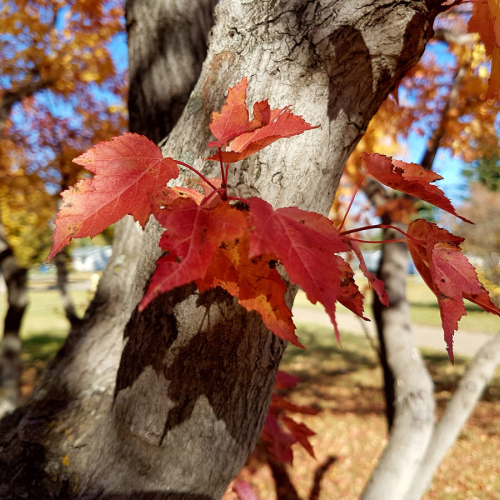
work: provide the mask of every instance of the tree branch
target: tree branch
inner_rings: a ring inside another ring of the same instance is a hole
[[[8,90],[1,95],[0,104],[0,133],[3,129],[6,122],[9,118],[13,105],[34,94],[48,87],[54,83],[54,79],[50,79],[46,80],[32,81],[22,86],[16,90]],[[34,74],[35,77],[36,72]]]
[[[454,444],[463,426],[470,416],[500,361],[500,331],[484,344],[470,363],[466,372],[461,379],[457,389],[447,406],[445,412],[440,420],[435,426],[428,448],[408,490],[405,499],[410,500],[419,500],[423,495],[430,485],[435,471],[448,451]]]
[[[473,42],[475,37],[472,33],[458,33],[452,30],[443,28],[437,28],[434,32],[433,40],[441,41],[449,44],[453,43],[459,45],[467,45]]]

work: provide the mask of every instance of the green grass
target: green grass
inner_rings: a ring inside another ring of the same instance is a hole
[[[35,359],[48,360],[53,356],[64,340],[69,330],[69,323],[65,317],[57,290],[29,290],[29,305],[24,317],[21,329],[21,337],[23,344],[23,362]],[[73,291],[71,293],[79,314],[82,315],[90,299],[90,292],[82,291]],[[7,306],[6,294],[0,294],[0,319],[5,317]],[[3,321],[0,321],[0,334],[3,334]]]
[[[412,323],[417,324],[441,327],[441,320],[437,301],[435,296],[420,278],[410,276],[407,280],[407,294],[410,305],[410,312]],[[493,334],[500,330],[500,318],[490,313],[487,313],[477,306],[465,300],[465,305],[467,312],[467,316],[463,317],[459,324],[459,329],[468,331]],[[314,305],[309,302],[303,292],[299,291],[295,301],[295,305],[301,307],[316,308],[324,310],[322,306],[318,304]],[[370,314],[371,300],[371,292],[362,290],[366,298],[366,309]],[[366,282],[362,277],[355,276],[358,284],[362,288]],[[340,304],[337,310],[341,313],[347,313],[352,314]]]

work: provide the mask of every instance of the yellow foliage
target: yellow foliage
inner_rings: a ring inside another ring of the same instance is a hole
[[[124,84],[119,80],[109,48],[111,37],[124,30],[121,0],[76,0],[69,3],[63,0],[7,0],[0,5],[0,40],[3,56],[0,60],[0,72],[5,89],[0,88],[0,103],[5,90],[22,94],[23,88],[32,87],[51,92],[53,98],[61,100],[71,96],[71,104],[75,117],[70,119],[53,116],[46,99],[38,100],[36,96],[24,97],[16,112],[22,119],[1,123],[0,150],[0,219],[5,227],[7,236],[21,265],[27,267],[44,260],[51,243],[58,193],[86,174],[81,168],[72,163],[73,159],[97,142],[107,140],[126,129],[127,116],[124,105],[117,104],[113,110],[95,99],[94,90],[88,88],[89,82],[114,88],[118,98],[123,100],[125,93]]]

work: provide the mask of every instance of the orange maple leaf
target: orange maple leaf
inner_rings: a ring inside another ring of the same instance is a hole
[[[242,160],[255,153],[279,139],[301,134],[305,131],[317,128],[307,123],[302,117],[294,115],[291,111],[285,108],[271,110],[267,100],[255,103],[253,109],[254,118],[249,122],[249,114],[246,105],[247,78],[245,78],[229,90],[226,102],[220,113],[214,112],[210,126],[211,131],[218,141],[213,141],[207,144],[208,147],[220,147],[226,145],[225,152],[217,153],[206,159],[217,161],[221,160],[225,163],[231,163]]]
[[[226,290],[232,295],[238,298],[238,302],[249,311],[254,310],[260,314],[266,327],[279,337],[290,341],[303,349],[295,334],[295,326],[292,320],[292,314],[285,302],[284,295],[286,287],[275,268],[273,255],[261,255],[251,258],[249,256],[249,236],[230,242],[225,242],[221,245],[204,278],[196,282],[200,292],[218,286]]]
[[[63,202],[55,221],[56,229],[53,236],[53,246],[47,258],[48,262],[66,245],[73,239],[88,236],[93,237],[129,213],[144,227],[152,211],[152,197],[156,194],[172,179],[178,177],[179,169],[174,159],[163,157],[159,148],[147,138],[136,134],[127,133],[106,142],[102,142],[73,160],[95,174],[94,178],[81,180],[74,186],[62,193]]]

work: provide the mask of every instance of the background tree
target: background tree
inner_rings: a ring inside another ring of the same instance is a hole
[[[4,387],[0,414],[16,406],[19,395],[19,354],[20,348],[19,331],[28,300],[26,285],[28,268],[42,259],[50,243],[50,221],[54,215],[57,193],[80,175],[71,163],[73,153],[75,157],[96,141],[110,137],[123,130],[123,113],[112,109],[109,102],[119,103],[124,93],[124,77],[115,68],[110,49],[111,40],[123,29],[122,12],[119,2],[47,2],[15,0],[2,3],[0,14],[0,74],[0,174],[3,192],[0,219],[3,234],[0,267],[7,284],[9,308],[4,323],[4,338],[0,365],[3,375],[0,380]],[[68,319],[76,321],[73,305],[62,278],[58,282]],[[57,261],[60,277],[64,277],[65,263],[62,255]]]

